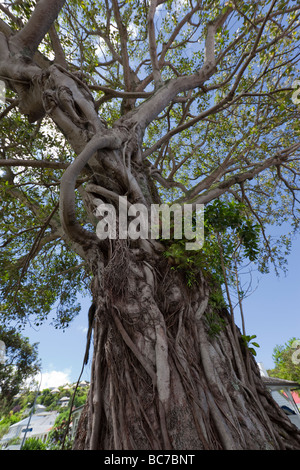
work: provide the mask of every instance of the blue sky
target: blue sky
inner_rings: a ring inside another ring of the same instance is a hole
[[[246,322],[246,333],[250,335],[254,334],[258,335],[256,341],[261,346],[257,350],[256,361],[264,363],[265,368],[274,368],[274,363],[272,357],[273,351],[275,346],[284,344],[293,337],[300,338],[300,281],[299,272],[300,250],[300,236],[293,241],[291,253],[288,257],[288,269],[286,274],[281,273],[279,278],[272,272],[269,274],[257,275],[259,281],[258,286],[256,291],[244,301],[244,311]],[[240,325],[238,315],[235,322]]]
[[[70,327],[64,331],[56,329],[48,322],[39,327],[33,327],[28,325],[23,329],[20,330],[20,334],[24,337],[28,337],[31,344],[38,343],[38,356],[42,363],[42,388],[61,385],[72,382],[77,382],[79,376],[81,371],[86,344],[87,324],[88,311],[92,301],[88,297],[81,300],[82,309],[79,315],[75,318]],[[89,380],[90,376],[90,363],[85,368],[84,372],[82,376],[82,380]],[[13,321],[9,326],[14,327],[16,326]],[[40,373],[37,378],[40,382]]]
[[[256,342],[261,346],[257,350],[256,360],[263,363],[266,369],[273,368],[274,364],[272,357],[274,347],[285,343],[293,337],[300,338],[300,304],[299,300],[300,294],[299,269],[300,251],[300,236],[293,243],[291,253],[288,259],[288,270],[286,274],[282,273],[278,279],[273,272],[264,275],[257,273],[253,273],[253,285],[258,287],[243,303],[247,335],[257,334]],[[81,371],[86,342],[87,320],[87,314],[91,301],[87,298],[82,300],[82,310],[67,330],[63,332],[45,324],[37,330],[27,327],[22,334],[29,337],[31,343],[39,341],[39,356],[42,362],[42,388],[61,385],[70,382],[76,382]],[[90,360],[83,373],[82,380],[90,381],[91,361],[91,354]],[[241,325],[239,314],[236,311],[236,324]]]
[[[91,302],[87,297],[81,300],[82,310],[65,331],[55,329],[50,323],[46,323],[38,328],[27,327],[22,331],[22,335],[28,337],[31,343],[39,343],[38,348],[39,357],[42,363],[42,382],[41,389],[51,387],[77,382],[82,368],[83,359],[85,352],[87,328],[88,322],[87,320],[88,312]],[[82,375],[81,380],[90,381],[91,360],[92,354],[90,354],[89,364],[86,365]]]

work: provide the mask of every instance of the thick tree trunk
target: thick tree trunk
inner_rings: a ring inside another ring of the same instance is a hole
[[[179,273],[170,269],[165,260],[157,260],[138,257],[134,251],[129,249],[126,241],[116,241],[113,245],[113,254],[101,277],[95,276],[93,284],[93,292],[96,309],[94,328],[94,352],[89,398],[80,421],[74,448],[79,449],[122,450],[275,449],[300,449],[300,435],[276,404],[262,384],[256,364],[252,357],[247,361],[248,353],[242,345],[238,328],[232,326],[230,317],[225,310],[212,311],[209,301],[209,290],[204,279],[199,272],[198,284],[192,289],[187,286]]]

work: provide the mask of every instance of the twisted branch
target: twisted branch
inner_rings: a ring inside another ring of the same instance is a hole
[[[60,217],[63,228],[69,239],[78,243],[82,244],[89,240],[98,240],[96,235],[84,229],[76,219],[75,208],[75,189],[77,178],[80,173],[93,155],[98,151],[105,148],[108,149],[119,149],[124,139],[124,134],[122,138],[121,131],[115,131],[108,130],[101,135],[96,134],[86,145],[83,150],[74,161],[67,169],[61,179],[60,192]]]

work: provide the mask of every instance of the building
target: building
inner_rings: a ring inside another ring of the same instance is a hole
[[[70,438],[73,439],[75,438],[76,433],[78,426],[79,421],[81,416],[81,414],[85,406],[86,405],[83,405],[77,408],[72,411],[72,422],[70,428]]]
[[[29,423],[29,417],[26,418],[10,426],[9,431],[6,435],[4,435],[0,442],[1,446],[8,449],[13,450],[19,450],[21,446],[24,436],[26,431],[26,439],[32,437],[40,439],[44,442],[47,440],[49,433],[53,427],[58,413],[57,411],[49,412],[38,410],[38,412],[32,415]],[[14,444],[13,446],[8,445],[11,440],[19,440],[18,444]]]
[[[286,414],[290,420],[296,427],[300,429],[300,412],[294,398],[295,396],[292,391],[300,388],[300,384],[296,382],[273,377],[269,377],[262,363],[258,364],[262,378],[262,379],[267,388],[270,392],[274,400]]]
[[[79,387],[88,387],[89,385],[89,383],[85,381],[81,381],[79,384]]]
[[[291,394],[295,403],[297,406],[300,412],[300,398],[298,393],[297,392],[293,392],[292,390]]]
[[[60,398],[57,403],[62,407],[67,407],[69,403],[70,399],[70,397],[63,396],[65,397]]]

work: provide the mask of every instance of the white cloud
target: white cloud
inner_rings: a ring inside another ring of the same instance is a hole
[[[64,385],[68,383],[70,383],[70,377],[71,371],[72,370],[68,369],[63,371],[58,371],[54,370],[45,372],[42,373],[41,385],[40,389],[42,390],[46,388],[56,387]],[[37,380],[40,380],[40,377],[37,377]]]
[[[77,330],[82,333],[85,334],[87,333],[88,329],[86,326],[81,325],[77,327]]]

